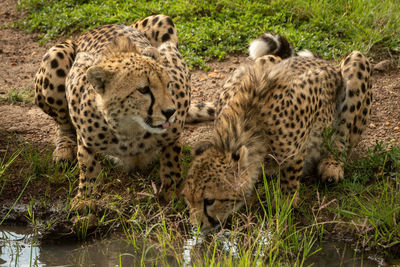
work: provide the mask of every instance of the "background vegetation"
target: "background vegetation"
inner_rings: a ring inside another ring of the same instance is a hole
[[[163,13],[172,17],[178,29],[181,52],[191,67],[203,67],[205,60],[212,58],[223,59],[227,53],[246,52],[248,42],[264,32],[276,32],[284,35],[292,41],[296,49],[309,49],[325,58],[338,58],[353,50],[371,52],[375,55],[392,51],[400,52],[400,6],[398,0],[293,0],[196,0],[134,1],[114,0],[62,0],[58,1],[38,0],[20,0],[19,5],[20,9],[27,12],[27,16],[16,24],[27,31],[38,31],[43,33],[41,37],[44,41],[61,35],[66,36],[108,23],[121,23],[130,24],[149,15]]]

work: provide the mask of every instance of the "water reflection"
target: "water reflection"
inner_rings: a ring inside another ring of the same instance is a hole
[[[308,266],[312,264],[315,266],[334,267],[338,266],[345,267],[356,267],[361,266],[366,267],[389,266],[383,259],[377,256],[371,255],[367,255],[357,254],[351,246],[346,243],[332,242],[323,242],[320,245],[323,249],[316,254],[312,256],[306,260],[305,266]]]
[[[160,265],[179,266],[190,266],[196,261],[192,256],[201,260],[202,256],[196,253],[203,253],[198,248],[207,243],[202,235],[196,235],[184,241],[181,252],[183,254],[167,256],[159,251],[152,243],[133,246],[122,236],[113,236],[104,240],[97,240],[81,244],[69,242],[55,245],[37,246],[32,235],[26,228],[18,227],[2,227],[0,229],[0,266],[110,266],[156,266]],[[332,266],[382,266],[386,263],[382,259],[368,255],[364,257],[356,254],[351,246],[343,243],[332,243],[324,242],[319,245],[324,249],[310,257],[305,263],[305,267],[310,265],[327,267]],[[217,238],[221,249],[228,255],[230,254],[234,260],[240,256],[239,245],[236,240],[231,237],[229,231],[218,234]],[[263,233],[258,242],[260,250],[257,255],[258,256],[256,265],[263,265],[263,261],[267,261],[268,251],[263,251],[263,247],[268,247],[271,239],[271,233]],[[181,258],[176,260],[176,256]]]
[[[29,232],[18,227],[2,227],[0,233],[0,262],[1,266],[33,266],[37,265],[38,258],[40,253],[38,248],[34,246],[31,246],[31,238],[32,236]],[[20,231],[15,231],[17,229]]]
[[[191,255],[191,253],[195,246],[203,243],[203,238],[200,236],[194,236],[184,241],[182,256],[183,256],[183,266],[190,266],[192,262]]]
[[[152,266],[156,261],[160,260],[160,256],[155,249],[146,249],[144,254],[142,249],[138,252],[131,244],[119,236],[114,236],[105,240],[97,240],[80,244],[68,242],[60,244],[37,246],[32,236],[25,228],[19,227],[0,227],[0,245],[1,249],[0,258],[0,266],[100,266],[141,266],[145,265]],[[173,266],[177,264],[173,258],[165,257],[161,260],[167,262]]]
[[[361,266],[365,267],[388,266],[388,264],[381,258],[375,255],[367,255],[365,256],[355,251],[351,246],[346,243],[336,242],[322,242],[314,248],[315,252],[318,248],[322,248],[319,251],[307,259],[303,266],[314,266],[335,267],[339,266],[346,267],[355,267]],[[240,254],[239,247],[236,240],[231,238],[229,230],[218,234],[217,239],[221,249],[227,254],[232,256],[233,260],[239,259]],[[265,248],[269,247],[272,237],[272,232],[261,232],[258,242],[260,250],[255,250],[253,256],[256,256],[256,266],[264,266],[268,261],[268,251],[263,251],[263,247]],[[192,263],[191,252],[195,251],[195,246],[203,244],[204,237],[200,235],[195,235],[184,242],[183,251],[182,256],[184,260],[184,266],[190,266]]]

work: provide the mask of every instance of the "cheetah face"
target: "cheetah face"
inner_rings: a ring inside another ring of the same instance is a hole
[[[242,207],[249,192],[247,172],[246,170],[247,152],[245,148],[241,149],[240,156],[234,156],[218,151],[210,146],[203,151],[199,147],[195,149],[193,164],[189,172],[181,194],[189,208],[190,218],[192,225],[200,227],[201,232],[206,232],[222,225],[230,214]]]
[[[158,134],[166,131],[171,123],[175,122],[175,113],[176,109],[169,90],[169,85],[170,79],[165,69],[152,58],[132,53],[126,54],[102,61],[88,69],[87,75],[96,92],[96,102],[97,106],[104,116],[106,121],[113,130],[128,135],[135,132],[138,126],[149,132]]]

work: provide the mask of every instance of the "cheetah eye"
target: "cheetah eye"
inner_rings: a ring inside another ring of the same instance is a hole
[[[150,90],[149,86],[144,86],[146,87],[142,87],[138,89],[137,90],[142,94],[147,94],[151,91]]]
[[[204,205],[206,206],[210,206],[214,204],[215,203],[215,199],[206,199],[208,198],[204,199]]]

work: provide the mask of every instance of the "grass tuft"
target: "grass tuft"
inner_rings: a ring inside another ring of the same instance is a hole
[[[15,89],[11,89],[8,93],[4,95],[0,95],[0,103],[3,102],[7,102],[13,104],[19,104],[24,105],[33,102],[34,98],[33,99],[34,94],[31,90],[27,89],[19,90]]]

